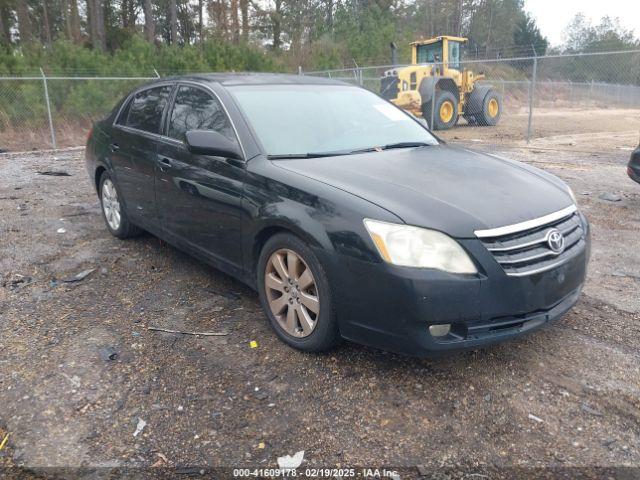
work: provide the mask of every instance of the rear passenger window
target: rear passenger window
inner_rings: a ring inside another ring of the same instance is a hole
[[[236,138],[230,123],[221,105],[213,96],[201,89],[187,86],[180,86],[175,99],[170,119],[168,135],[173,138],[184,141],[186,132],[190,130],[213,130],[236,142]]]
[[[163,112],[168,102],[172,87],[168,85],[149,89],[137,93],[123,111],[118,121],[119,124],[133,128],[153,133],[160,133],[161,124]]]

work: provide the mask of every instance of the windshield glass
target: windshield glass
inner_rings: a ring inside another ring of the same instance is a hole
[[[422,125],[406,113],[369,91],[354,86],[308,85],[248,85],[228,87],[251,124],[268,155],[300,155],[323,152],[348,152],[406,142],[434,145],[438,142]]]
[[[417,46],[417,63],[436,63],[442,61],[442,40],[431,44],[421,45]]]

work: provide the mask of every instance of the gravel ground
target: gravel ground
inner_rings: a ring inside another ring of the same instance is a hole
[[[520,477],[553,468],[587,467],[579,472],[599,476],[599,467],[640,466],[640,253],[640,186],[627,179],[624,165],[637,139],[637,129],[613,136],[589,134],[540,138],[528,146],[515,142],[497,147],[474,140],[477,129],[457,128],[446,135],[545,168],[570,183],[593,227],[593,255],[585,291],[578,305],[558,324],[529,336],[488,349],[465,352],[434,360],[415,360],[347,343],[327,354],[305,354],[286,347],[272,333],[254,292],[227,276],[200,263],[149,234],[126,242],[111,237],[103,224],[96,196],[86,176],[81,150],[58,154],[0,155],[0,443],[7,432],[9,440],[0,453],[0,465],[25,467],[46,477],[54,474],[44,467],[174,467],[178,473],[193,473],[189,468],[228,466],[276,467],[276,457],[304,450],[304,467],[394,467],[406,478],[419,477],[418,465],[481,476],[496,469],[516,468]],[[226,332],[226,336],[199,337],[150,331],[151,326],[180,330]],[[88,277],[76,282],[64,281],[92,268]],[[616,203],[598,198],[605,192],[621,197]],[[44,171],[65,172],[70,176],[41,175]]]

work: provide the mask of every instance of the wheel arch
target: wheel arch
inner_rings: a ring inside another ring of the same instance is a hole
[[[98,165],[95,170],[94,175],[94,183],[96,190],[96,192],[100,193],[100,180],[104,172],[108,171],[107,170],[103,165]]]
[[[251,273],[254,278],[257,271],[257,267],[260,254],[264,246],[270,238],[280,233],[289,234],[297,237],[306,243],[312,248],[322,247],[322,242],[317,239],[306,231],[298,226],[292,223],[277,220],[265,221],[265,222],[258,226],[252,238],[250,256]]]
[[[435,88],[435,90],[443,90],[452,93],[457,100],[460,96],[459,90],[454,80],[449,77],[425,77],[420,84],[419,89],[422,105],[430,101]]]

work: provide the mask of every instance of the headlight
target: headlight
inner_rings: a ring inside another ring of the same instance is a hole
[[[365,219],[364,223],[382,258],[389,263],[400,266],[430,268],[456,273],[472,274],[478,272],[474,264],[459,244],[452,238],[440,232],[411,226],[383,222]]]

